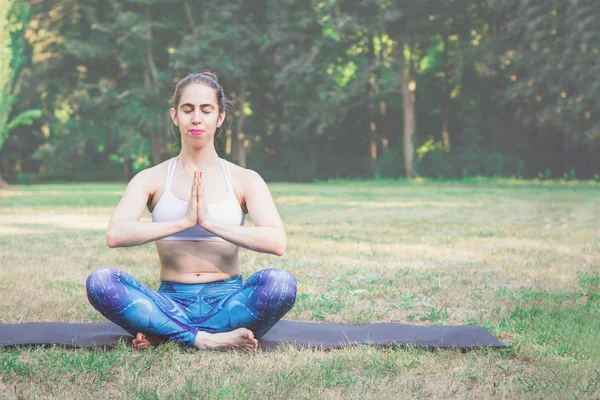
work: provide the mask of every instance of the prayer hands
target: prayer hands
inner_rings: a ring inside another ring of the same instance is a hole
[[[205,227],[209,223],[208,204],[204,195],[204,191],[202,181],[202,171],[198,172],[194,172],[194,179],[192,185],[190,198],[186,212],[183,218],[186,228],[189,229],[197,224],[201,227]]]
[[[208,204],[206,198],[204,194],[204,188],[202,180],[202,171],[200,171],[199,174],[195,174],[198,176],[197,181],[198,182],[197,187],[197,221],[200,227],[204,228],[208,225],[210,218],[208,211]]]
[[[196,225],[197,221],[198,197],[198,193],[197,174],[198,173],[194,172],[194,177],[191,189],[190,198],[188,203],[188,207],[185,214],[182,219],[184,224],[185,229],[189,229]]]

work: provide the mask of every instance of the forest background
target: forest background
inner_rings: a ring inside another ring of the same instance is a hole
[[[159,0],[0,0],[0,174],[9,183],[122,180],[179,152],[178,132],[168,118],[169,100],[176,82],[191,72],[215,71],[234,107],[218,147],[222,157],[259,171],[267,181],[306,181],[336,178],[413,178],[417,176],[456,179],[472,176],[508,176],[543,179],[600,179],[600,10],[598,0],[279,0],[229,1]]]

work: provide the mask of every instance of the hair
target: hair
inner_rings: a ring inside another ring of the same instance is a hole
[[[200,73],[193,73],[180,80],[176,85],[171,100],[171,106],[177,110],[182,92],[185,87],[195,84],[203,85],[214,89],[216,93],[218,109],[219,113],[226,112],[226,118],[231,114],[227,111],[231,106],[231,102],[227,99],[221,86],[218,82],[217,76],[211,72],[208,71]],[[215,140],[220,147],[220,139],[225,122],[219,127],[218,127],[215,133]]]

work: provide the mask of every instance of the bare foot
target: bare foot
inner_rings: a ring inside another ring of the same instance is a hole
[[[147,349],[156,346],[163,341],[157,336],[149,334],[145,334],[139,331],[136,336],[132,342],[133,347],[137,349]]]
[[[258,346],[258,342],[254,337],[253,332],[246,328],[240,328],[230,332],[216,333],[212,334],[206,332],[198,331],[194,345],[195,348],[202,350],[211,349],[215,350],[222,349],[239,349],[254,352],[256,352]]]

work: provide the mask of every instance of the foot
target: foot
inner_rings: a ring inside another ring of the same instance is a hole
[[[245,328],[240,328],[230,332],[218,333],[211,334],[210,333],[199,331],[196,337],[194,345],[196,349],[204,350],[209,349],[213,350],[232,349],[238,349],[246,351],[256,352],[258,346],[258,342],[254,337],[253,332]]]
[[[133,347],[137,349],[147,349],[156,346],[163,341],[157,336],[149,334],[145,334],[139,331],[136,336],[132,342]]]

